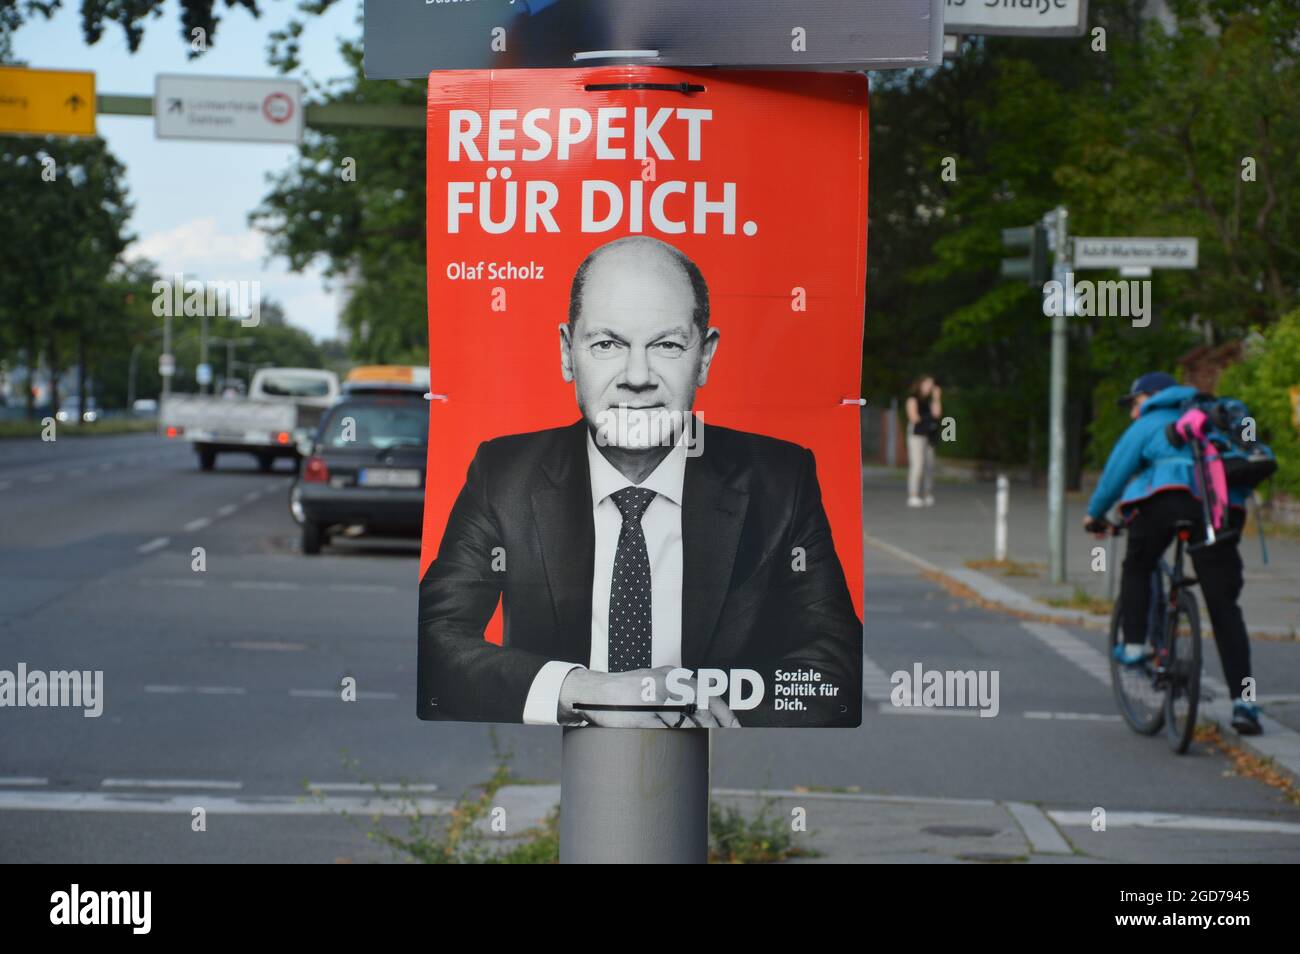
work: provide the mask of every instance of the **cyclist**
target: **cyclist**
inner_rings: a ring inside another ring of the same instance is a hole
[[[1085,530],[1102,536],[1105,515],[1118,502],[1127,527],[1128,542],[1122,569],[1120,601],[1124,642],[1114,648],[1115,659],[1126,665],[1139,665],[1150,655],[1146,642],[1152,573],[1174,537],[1176,521],[1193,522],[1193,540],[1204,540],[1206,531],[1202,506],[1197,496],[1194,459],[1190,446],[1174,447],[1166,438],[1166,426],[1181,417],[1183,403],[1197,393],[1195,388],[1180,385],[1166,372],[1151,372],[1138,377],[1119,404],[1128,407],[1133,421],[1112,449],[1084,520]],[[1258,735],[1261,730],[1257,706],[1241,697],[1251,673],[1249,638],[1238,600],[1243,586],[1243,567],[1236,536],[1227,541],[1190,552],[1209,613],[1218,651],[1230,691],[1234,694],[1232,726],[1241,735]],[[1244,524],[1245,492],[1230,493],[1229,526],[1239,530]]]

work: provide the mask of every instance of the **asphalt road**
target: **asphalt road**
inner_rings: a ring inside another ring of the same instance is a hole
[[[487,777],[494,763],[492,731],[487,726],[419,723],[413,713],[418,545],[386,541],[344,541],[316,559],[302,556],[287,508],[288,464],[267,476],[249,458],[222,458],[215,473],[199,473],[189,448],[150,436],[55,441],[0,441],[0,668],[104,670],[104,715],[90,720],[74,709],[0,708],[0,861],[318,861],[382,859],[389,856],[367,840],[359,801],[377,786],[432,800],[453,797]],[[909,565],[867,550],[867,710],[861,730],[715,732],[713,784],[726,788],[828,788],[922,799],[1005,798],[1058,810],[1158,813],[1173,820],[1166,830],[1130,830],[1085,851],[1100,860],[1300,861],[1300,834],[1234,833],[1231,825],[1175,824],[1181,817],[1300,822],[1300,810],[1258,781],[1231,775],[1226,758],[1205,746],[1175,758],[1160,739],[1140,739],[1118,721],[1100,662],[1101,634],[1031,626],[956,600]],[[927,669],[997,670],[1000,714],[993,718],[890,706],[888,674],[920,663]],[[518,777],[559,779],[560,730],[499,726],[494,735]],[[194,806],[209,813],[208,832],[190,831]],[[355,678],[358,700],[342,701],[340,683]],[[195,570],[197,546],[206,566]]]

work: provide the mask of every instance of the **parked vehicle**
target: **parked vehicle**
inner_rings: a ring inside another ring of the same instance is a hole
[[[346,395],[328,412],[301,465],[299,477],[290,493],[290,508],[301,527],[303,553],[316,555],[338,529],[358,527],[364,532],[385,536],[418,536],[421,532],[428,437],[428,407],[423,390],[388,390],[381,393],[367,392]]]
[[[379,393],[396,391],[428,393],[430,380],[429,368],[422,366],[388,365],[373,365],[354,368],[347,375],[342,389],[346,394],[363,393]]]
[[[299,457],[298,443],[310,437],[325,410],[339,397],[338,376],[331,371],[299,368],[266,368],[255,372],[247,397],[171,395],[162,402],[159,425],[168,439],[185,439],[193,444],[202,470],[213,470],[218,453],[247,452],[255,457],[261,470],[270,471],[278,457]]]

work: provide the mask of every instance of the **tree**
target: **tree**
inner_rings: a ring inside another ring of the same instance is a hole
[[[342,128],[307,133],[297,165],[273,179],[273,188],[249,219],[268,235],[271,252],[284,256],[295,270],[320,261],[326,273],[343,284],[349,297],[342,319],[350,331],[354,358],[383,363],[421,363],[427,360],[427,298],[425,274],[425,158],[422,131],[373,128]],[[364,80],[360,44],[345,41],[341,48],[355,75],[346,88],[322,93],[325,103],[423,105],[424,85],[419,82],[380,82]]]
[[[86,43],[93,45],[101,39],[108,25],[116,25],[121,28],[129,50],[133,53],[137,51],[143,38],[145,21],[162,16],[167,0],[81,0],[80,7],[83,37]],[[181,37],[190,47],[189,56],[193,58],[201,55],[215,38],[221,18],[216,14],[217,0],[179,0]],[[51,17],[63,6],[63,0],[0,0],[0,49],[4,48],[10,36],[26,21],[36,16]],[[261,16],[257,0],[225,0],[226,8],[241,7],[255,17]],[[326,0],[323,6],[327,7],[335,0]],[[201,37],[202,43],[194,42]]]
[[[1244,401],[1257,423],[1259,437],[1270,444],[1278,458],[1279,469],[1275,481],[1277,488],[1292,494],[1300,494],[1300,414],[1293,404],[1292,392],[1300,388],[1300,307],[1288,313],[1251,341],[1245,361],[1226,370],[1220,382],[1219,393]]]
[[[16,138],[0,137],[0,233],[6,237],[5,267],[0,272],[0,328],[4,329],[0,344],[8,354],[24,351],[30,382],[43,349],[54,384],[52,396],[53,411],[59,408],[57,378],[74,349],[80,356],[83,400],[89,343],[99,339],[104,329],[104,289],[112,269],[131,238],[125,227],[130,214],[123,167],[99,139]],[[32,391],[28,387],[27,410],[30,417],[34,412]]]

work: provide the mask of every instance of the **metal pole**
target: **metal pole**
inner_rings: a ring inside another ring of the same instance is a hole
[[[165,409],[171,392],[171,374],[160,374],[162,381],[162,391],[159,404],[159,411],[157,420],[159,433],[163,434],[163,422],[165,418]],[[171,328],[171,316],[169,312],[164,318],[163,337],[163,346],[162,353],[168,356],[168,359],[174,361],[171,350],[172,343]]]
[[[995,561],[1004,563],[1007,559],[1007,523],[1009,504],[1009,478],[1004,474],[999,474],[996,483]]]
[[[204,313],[201,317],[200,348],[200,366],[207,366],[209,362],[208,335],[208,318],[205,307]],[[211,380],[211,373],[209,367],[208,376],[208,383],[200,383],[200,393],[205,395],[210,393]]]
[[[1073,301],[1067,285],[1067,268],[1068,210],[1059,206],[1049,217],[1049,227],[1053,227],[1055,259],[1053,278],[1065,288],[1064,307],[1052,318],[1050,399],[1049,410],[1048,535],[1050,580],[1054,583],[1065,583],[1066,575],[1064,485],[1065,481],[1065,409],[1067,386],[1067,314],[1073,314]]]
[[[129,361],[127,406],[128,410],[133,409],[136,393],[136,377],[139,353],[142,346],[137,343],[133,348],[131,352]]]
[[[709,731],[704,729],[658,730],[611,729],[591,727],[565,728],[562,742],[560,848],[560,863],[708,863]]]
[[[898,420],[897,422],[898,406],[897,397],[891,397],[888,413],[886,417],[886,465],[890,468],[897,467],[897,453],[896,449]]]

